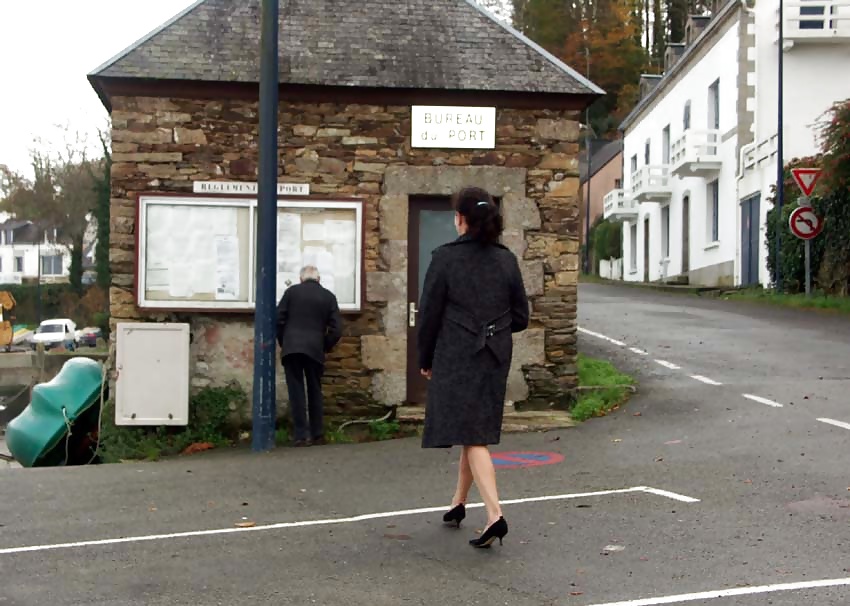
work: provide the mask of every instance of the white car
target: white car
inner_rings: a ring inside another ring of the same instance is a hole
[[[32,338],[31,345],[34,350],[40,342],[43,344],[45,349],[49,349],[59,346],[63,346],[72,352],[77,346],[77,333],[75,323],[69,319],[52,319],[43,321],[36,330]]]

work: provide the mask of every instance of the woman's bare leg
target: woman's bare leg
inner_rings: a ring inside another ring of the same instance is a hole
[[[464,448],[475,483],[484,502],[488,516],[488,527],[500,519],[502,514],[497,491],[495,471],[489,451],[486,446],[466,446]]]
[[[458,477],[456,492],[452,500],[452,507],[466,503],[468,498],[468,494],[473,482],[473,477],[468,458],[466,448],[462,448],[459,462]]]

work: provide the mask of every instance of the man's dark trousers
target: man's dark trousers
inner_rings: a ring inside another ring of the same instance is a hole
[[[323,398],[321,381],[324,370],[323,366],[305,354],[291,354],[283,357],[282,361],[284,368],[290,403],[290,407],[294,428],[294,439],[298,441],[315,440],[323,437]],[[308,426],[308,410],[309,412],[309,429]]]

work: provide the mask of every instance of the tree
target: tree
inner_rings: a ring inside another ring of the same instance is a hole
[[[92,176],[95,187],[96,203],[93,213],[97,228],[97,240],[95,248],[95,259],[97,279],[97,284],[103,288],[109,288],[111,281],[109,258],[111,175],[112,158],[111,157],[108,131],[100,131],[99,136],[104,156],[92,168]]]
[[[3,195],[0,201],[0,208],[18,218],[31,221],[40,228],[42,235],[50,239],[55,229],[58,243],[63,245],[71,254],[70,282],[77,290],[81,290],[83,267],[83,242],[89,215],[96,206],[95,184],[97,175],[103,171],[88,159],[81,147],[68,145],[63,153],[53,154],[37,149],[31,150],[32,181],[4,167],[1,178]]]
[[[589,17],[578,31],[568,36],[559,54],[564,61],[576,68],[585,67],[589,55],[588,77],[607,92],[606,96],[596,101],[590,109],[590,120],[592,128],[598,135],[611,134],[615,132],[621,120],[631,108],[637,83],[647,64],[647,54],[635,38],[640,26],[633,18],[634,4],[632,0],[596,0],[593,11],[589,12]],[[625,94],[628,99],[628,104],[623,103]],[[635,85],[633,90],[628,87],[631,82]]]

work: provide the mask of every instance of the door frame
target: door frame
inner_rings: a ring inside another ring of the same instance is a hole
[[[686,193],[682,199],[682,274],[689,274],[690,268],[690,195]]]

